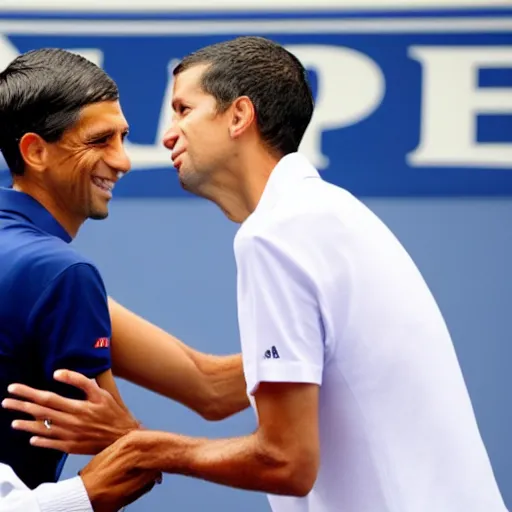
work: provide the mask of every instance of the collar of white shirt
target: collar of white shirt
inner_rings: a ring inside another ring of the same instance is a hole
[[[271,173],[267,182],[265,188],[256,208],[256,211],[271,209],[276,203],[281,196],[287,192],[294,186],[307,178],[316,178],[320,177],[318,172],[307,159],[306,157],[301,154],[296,152],[285,155],[277,164]]]

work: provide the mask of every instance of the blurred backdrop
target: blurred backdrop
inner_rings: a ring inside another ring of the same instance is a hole
[[[109,219],[86,224],[74,244],[100,266],[110,295],[200,350],[222,354],[239,351],[235,289],[236,279],[232,243],[236,228],[214,206],[181,191],[168,155],[159,142],[171,116],[169,96],[172,86],[170,70],[178,59],[201,46],[240,35],[265,35],[289,47],[304,63],[310,72],[318,107],[301,149],[320,170],[325,178],[355,193],[392,228],[415,260],[436,297],[449,325],[479,423],[505,503],[512,509],[512,319],[512,5],[509,1],[433,0],[229,1],[188,0],[185,4],[171,0],[73,0],[19,0],[0,0],[0,69],[21,52],[40,47],[59,47],[78,52],[102,66],[119,84],[123,108],[131,126],[128,144],[134,170],[117,185]],[[264,496],[176,476],[166,476],[164,484],[129,508],[129,512],[202,511],[213,507],[223,511],[270,511]],[[209,423],[175,403],[120,380],[125,401],[148,427],[195,435],[217,437],[244,434],[255,428],[255,416],[250,410],[221,423]],[[70,457],[63,476],[71,476],[88,460],[83,457]],[[4,163],[0,163],[0,184],[10,183]]]

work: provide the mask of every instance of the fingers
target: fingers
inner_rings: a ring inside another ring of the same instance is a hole
[[[18,397],[23,398],[33,403],[46,408],[69,413],[72,414],[76,412],[79,401],[71,399],[64,398],[54,393],[47,391],[38,390],[22,384],[11,384],[8,388],[8,392]],[[26,412],[24,409],[22,412]]]
[[[47,428],[42,420],[31,421],[29,420],[16,420],[11,424],[14,429],[34,434],[36,435],[30,438],[30,445],[38,447],[58,450],[67,453],[82,453],[79,447],[79,443],[75,441],[76,434],[68,429],[59,426],[52,423],[51,428]],[[89,452],[83,452],[86,454]]]
[[[144,486],[133,494],[131,495],[129,500],[130,504],[137,500],[144,495],[151,491],[155,485],[156,481],[152,481]]]
[[[22,384],[11,384],[8,388],[9,393],[44,407],[72,414],[77,413],[78,409],[83,401],[65,398],[51,392],[35,389]],[[89,401],[96,403],[100,403],[102,396],[101,390],[94,379],[90,379],[79,373],[67,370],[59,370],[54,373],[54,377],[57,381],[74,386],[84,391]]]
[[[149,482],[146,480],[148,476],[147,474],[143,474],[139,477],[148,482],[144,485],[140,486],[140,488],[133,493],[127,496],[127,500],[126,505],[130,504],[137,500],[144,495],[151,491],[156,484],[160,484],[162,481],[162,477],[160,473],[156,477],[152,476]]]
[[[64,416],[67,420],[73,418],[66,414],[47,407],[42,406],[34,403],[8,398],[7,398],[2,401],[2,407],[11,410],[16,411],[30,415],[36,419],[49,418],[55,421],[58,419],[62,421]]]
[[[57,370],[54,374],[54,379],[58,381],[75,387],[83,390],[90,401],[96,403],[100,401],[102,396],[101,389],[94,379],[90,379],[82,374],[68,370]]]
[[[37,421],[23,420],[15,420],[12,424],[12,428],[40,436],[60,440],[68,440],[71,436],[68,430],[53,424],[52,424],[50,430],[45,426],[42,420]]]
[[[65,441],[35,436],[30,439],[30,444],[37,447],[57,450],[65,453],[72,454],[81,454],[82,452],[76,449],[77,443],[70,441]],[[84,455],[89,453],[83,453]]]

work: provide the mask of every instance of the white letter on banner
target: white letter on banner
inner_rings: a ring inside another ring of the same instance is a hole
[[[289,45],[285,47],[298,58],[305,67],[316,72],[318,81],[318,88],[315,109],[312,120],[306,132],[300,149],[312,162],[318,169],[324,169],[329,166],[329,161],[322,151],[321,137],[324,131],[342,128],[354,124],[368,117],[380,104],[383,98],[385,89],[385,82],[383,74],[380,68],[374,61],[364,54],[355,50],[343,47],[322,45]]]
[[[512,88],[496,87],[478,88],[478,70],[486,68],[512,68],[512,47],[424,46],[412,46],[409,51],[410,56],[421,63],[423,68],[421,133],[419,146],[407,156],[410,166],[450,166],[506,168],[512,167],[512,143],[478,143],[476,139],[478,114],[512,114]]]

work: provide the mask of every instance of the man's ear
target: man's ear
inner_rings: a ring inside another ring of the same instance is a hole
[[[251,100],[246,96],[241,96],[234,101],[230,108],[232,115],[231,124],[229,129],[231,137],[235,139],[239,137],[247,131],[253,124],[256,118],[255,108]]]
[[[47,148],[47,142],[42,137],[37,134],[29,132],[23,135],[19,143],[19,147],[21,155],[25,163],[25,165],[37,171],[42,171],[46,166],[48,153]]]

